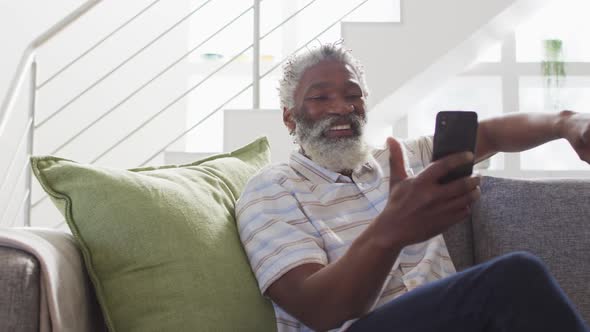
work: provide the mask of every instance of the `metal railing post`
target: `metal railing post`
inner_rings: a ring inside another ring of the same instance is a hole
[[[254,0],[254,4],[253,27],[253,74],[252,72],[253,80],[253,109],[260,109],[260,0]]]
[[[30,158],[33,154],[34,148],[34,126],[35,120],[36,100],[37,68],[37,63],[35,59],[32,60],[30,72],[30,86],[29,115],[28,119],[30,120],[32,125],[29,128],[27,148],[27,153],[26,151],[27,158],[24,164],[30,164]],[[26,187],[27,189],[26,194],[27,196],[25,204],[24,222],[24,226],[28,227],[31,226],[32,193],[32,176],[33,176],[31,167],[28,167],[26,177]]]
[[[11,114],[13,112],[16,96],[25,77],[25,72],[32,61],[34,54],[39,47],[59,33],[96,5],[103,0],[88,0],[78,7],[64,18],[58,22],[45,32],[30,43],[24,52],[15,75],[8,90],[6,97],[0,107],[0,137],[4,131]]]

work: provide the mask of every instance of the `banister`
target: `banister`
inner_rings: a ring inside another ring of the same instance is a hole
[[[138,166],[138,167],[142,167],[155,158],[173,144],[200,125],[206,120],[215,114],[249,88],[253,86],[252,82],[224,102],[214,110],[207,115],[192,126],[184,131],[179,135],[165,145]],[[259,77],[262,79],[288,59],[290,57],[309,45],[312,42],[335,25],[364,4],[370,0],[364,0],[343,15],[319,33],[317,34],[306,43],[279,62],[279,63]]]
[[[31,191],[30,187],[26,187],[28,188],[23,196],[25,197],[21,200],[21,202],[17,210],[17,214],[14,217],[12,221],[7,226],[9,227],[13,227],[16,223],[18,215],[19,217],[18,211],[21,211],[28,203],[30,201]],[[25,216],[25,218],[27,218],[29,214],[28,215],[28,211]],[[30,224],[25,224],[26,227],[30,226]]]
[[[9,119],[13,111],[14,104],[18,93],[25,80],[25,75],[28,68],[31,64],[34,58],[36,50],[49,40],[90,10],[103,0],[88,0],[78,7],[31,42],[24,51],[10,86],[0,109],[0,137],[2,137]]]
[[[286,18],[274,27],[268,31],[263,35],[259,38],[262,40],[282,26],[296,16],[301,12],[317,1],[318,0],[312,0]]]
[[[104,37],[90,47],[85,51],[62,67],[53,74],[48,78],[38,85],[36,88],[38,90],[42,89],[45,85],[49,83],[58,76],[77,62],[82,58],[91,52],[102,44],[111,37],[120,31],[159,2],[162,0],[155,0],[139,12],[109,33]]]
[[[140,54],[174,29],[193,15],[203,7],[213,0],[208,0],[200,5],[164,31],[155,38],[142,47],[114,68],[102,76],[72,98],[44,119],[34,128],[37,129],[41,127],[64,110],[73,103],[89,91],[105,80]]]
[[[246,91],[254,85],[254,81],[242,89],[196,123],[167,144],[139,166],[143,166],[148,162],[152,160],[160,154],[167,148],[205,121],[224,107],[230,102]],[[103,152],[90,163],[93,163],[99,160],[150,122],[163,112],[190,93],[193,89],[202,84],[203,80],[183,93],[173,101],[141,124],[116,143]],[[366,3],[369,0],[364,0],[348,11],[298,49],[289,55],[293,55],[310,44],[320,36],[334,26],[351,13]],[[93,124],[101,119],[128,100],[139,91],[149,84],[164,72],[160,73],[136,90],[129,96],[125,98],[119,103],[112,108],[105,114],[101,115]],[[293,17],[316,1],[312,0],[302,8],[261,37],[260,41],[277,29]],[[252,44],[232,59],[205,78],[205,80],[222,69],[237,58],[241,54],[242,54],[253,46]],[[283,63],[289,57],[286,57],[262,75],[257,78],[260,80],[265,77]],[[33,208],[43,201],[47,196],[34,203]],[[58,151],[72,140],[70,140],[58,148]],[[169,66],[163,71],[167,71],[171,66]],[[262,0],[254,0],[259,3]],[[246,10],[252,10],[253,6]],[[189,55],[192,51],[187,53]],[[176,64],[176,61],[172,66]]]
[[[238,15],[211,34],[190,50],[178,58],[165,68],[159,72],[116,104],[91,122],[78,131],[71,137],[52,151],[50,154],[54,155],[60,151],[66,146],[83,134],[87,130],[116,110],[154,81],[163,75],[175,66],[181,61],[188,57],[192,53],[242,17],[254,7],[252,6],[247,8]]]
[[[95,163],[113,150],[157,117],[187,95],[193,90],[216,73],[235,60],[239,56],[254,46],[254,43],[228,61],[195,85],[183,93],[173,101],[159,111],[143,122],[129,133],[108,148],[90,162],[91,163]],[[292,55],[299,51],[303,48],[308,46],[312,41],[316,39],[335,25],[351,13],[370,0],[364,0],[343,15],[314,37],[303,46],[289,55]],[[310,1],[307,5],[295,14],[290,16],[287,20],[285,20],[271,30],[274,31],[278,26],[282,26],[284,24],[302,10],[315,1]],[[281,61],[269,71],[268,71],[263,75],[259,77],[259,80],[263,78],[289,58],[287,56]],[[205,119],[211,116],[219,110],[219,107],[218,109],[206,116]],[[261,37],[261,40],[270,34],[270,32]],[[254,79],[250,86],[255,86],[255,81]],[[237,95],[229,99],[233,100]],[[247,89],[246,87],[240,94]],[[253,60],[258,62],[258,59]],[[186,135],[186,132],[182,136]]]
[[[305,44],[293,52],[292,53],[270,69],[260,76],[260,80],[265,77],[273,71],[291,56],[295,54],[301,50],[306,47],[312,42],[335,25],[343,20],[344,18],[369,1],[370,0],[364,0],[343,15],[337,20],[335,21],[319,33],[312,38]]]
[[[217,68],[203,79],[188,89],[179,96],[175,98],[172,102],[168,103],[166,106],[143,122],[122,138],[118,140],[115,144],[111,145],[108,149],[104,151],[90,162],[92,164],[96,162],[102,158],[107,154],[140,130],[157,117],[174,105],[179,101],[188,95],[188,94],[206,81],[227,66],[232,63],[253,46],[251,45],[244,49],[225,63]]]
[[[239,96],[248,89],[254,85],[251,83],[245,87],[224,102],[214,110],[208,114],[188,129],[187,129],[168,143],[154,154],[152,155],[137,167],[142,167],[152,160],[177,141],[191,131],[215,114],[229,103]]]
[[[0,218],[0,224],[3,224],[4,219],[10,207],[10,203],[14,199],[12,198],[16,190],[17,186],[15,184],[10,191],[10,193],[8,203],[1,215]],[[17,177],[17,182],[16,180],[17,185],[21,181],[23,176],[27,175],[27,170],[31,168],[29,166],[31,161],[27,160],[26,161],[24,166],[21,170],[18,176]],[[31,187],[27,188],[27,192],[30,192],[30,188]],[[25,197],[26,200],[29,197]]]
[[[15,157],[13,157],[11,162],[1,183],[0,184],[0,193],[4,191],[5,187],[7,184],[8,177],[12,174],[17,158],[16,158],[20,153],[24,153],[23,148],[24,144],[27,140],[29,133],[29,131],[33,129],[32,126],[32,119],[29,119],[20,139],[16,150],[15,151]]]
[[[201,46],[210,40],[222,31],[224,30],[244,15],[255,6],[251,6],[243,11],[219,29],[210,35],[204,40],[170,64],[124,98],[98,117],[78,131],[72,136],[65,141],[49,153],[53,155],[56,154],[80,136],[87,130],[116,110],[137,94],[154,81],[163,75]],[[296,16],[301,12],[317,1],[318,0],[312,0],[293,13],[260,37],[260,42],[268,36]],[[257,75],[259,77],[258,81],[267,75],[259,76],[260,74],[258,70],[254,69],[254,73],[258,73],[258,75],[254,74],[254,83]],[[43,122],[39,124],[36,128],[40,127],[44,123],[50,119],[46,118]],[[254,100],[254,105],[257,103]],[[254,63],[258,63],[256,60]]]

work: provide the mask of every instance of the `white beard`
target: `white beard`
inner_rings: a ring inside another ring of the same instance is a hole
[[[335,172],[350,171],[356,170],[369,160],[370,153],[370,149],[363,139],[349,139],[343,140],[339,139],[334,142],[327,142],[317,141],[306,144],[302,143],[301,145],[307,155],[315,162],[319,165],[327,169]]]
[[[317,123],[309,124],[305,120],[297,121],[296,128],[296,134],[298,141],[306,155],[317,164],[327,169],[335,172],[350,171],[356,170],[370,159],[370,148],[366,142],[362,133],[364,125],[364,120],[359,120],[357,116],[356,123],[356,130],[360,132],[356,135],[351,137],[329,138],[322,135],[334,122],[334,118],[329,118],[321,120]]]

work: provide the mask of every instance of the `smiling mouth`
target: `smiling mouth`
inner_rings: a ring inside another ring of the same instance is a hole
[[[339,125],[333,126],[328,130],[347,130],[351,129],[351,125],[349,124],[345,124],[343,125]]]
[[[354,132],[350,124],[343,124],[341,125],[335,125],[329,128],[325,135],[328,137],[344,137],[353,136]]]

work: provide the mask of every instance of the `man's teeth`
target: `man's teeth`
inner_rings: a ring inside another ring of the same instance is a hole
[[[340,125],[331,127],[330,130],[346,130],[351,128],[350,124],[346,124],[348,125]]]

